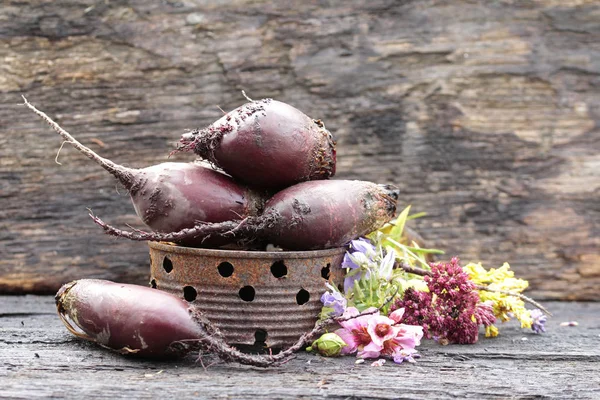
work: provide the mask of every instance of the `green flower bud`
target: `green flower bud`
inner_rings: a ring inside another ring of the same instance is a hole
[[[312,346],[307,348],[307,351],[315,351],[323,356],[328,357],[332,357],[339,356],[343,347],[347,344],[337,334],[333,333],[325,333],[318,339],[312,343]]]

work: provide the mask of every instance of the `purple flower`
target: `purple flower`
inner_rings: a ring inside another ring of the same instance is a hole
[[[398,352],[397,352],[393,355],[393,359],[394,363],[400,364],[405,361],[412,363],[416,362],[415,358],[416,359],[421,357],[420,356],[416,351],[415,349],[404,349]]]
[[[358,240],[354,240],[350,242],[350,244],[351,248],[357,252],[359,252],[371,257],[372,259],[374,255],[375,257],[376,250],[375,248],[368,239],[364,238],[359,238]]]
[[[341,266],[343,268],[347,268],[348,270],[345,275],[344,284],[344,292],[347,292],[353,287],[356,280],[360,279],[361,275],[360,270],[360,266],[355,263],[351,257],[350,253],[346,252],[343,259]]]
[[[344,292],[346,293],[350,291],[353,287],[355,282],[363,277],[363,273],[367,280],[370,276],[369,270],[363,271],[359,266],[352,268],[346,273],[344,281]]]
[[[396,255],[394,249],[389,249],[386,255],[381,262],[379,269],[379,275],[383,278],[388,279],[392,276],[393,268],[395,263]]]
[[[353,287],[355,281],[361,279],[363,271],[360,270],[362,265],[373,263],[376,256],[376,249],[366,238],[359,238],[361,239],[350,241],[350,247],[353,253],[346,252],[343,259],[341,267],[351,269],[347,273],[344,282],[344,291],[347,292]],[[368,270],[365,275],[365,279],[369,277]]]
[[[347,301],[343,294],[336,290],[333,286],[328,283],[325,284],[331,292],[325,292],[321,297],[321,301],[325,307],[329,307],[333,308],[333,312],[330,313],[331,316],[341,316],[345,312],[347,305]]]
[[[532,329],[535,333],[539,334],[544,332],[546,331],[545,326],[547,319],[546,315],[544,315],[542,311],[538,309],[533,309],[535,310],[530,311],[530,315],[533,321],[532,324]]]
[[[343,258],[343,260],[341,266],[343,268],[355,269],[359,268],[359,265],[355,263],[354,259],[352,258],[350,253],[346,252]]]

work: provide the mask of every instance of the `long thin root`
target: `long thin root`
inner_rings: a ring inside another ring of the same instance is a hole
[[[206,238],[210,236],[221,236],[230,235],[234,232],[242,231],[246,228],[237,229],[243,221],[227,221],[216,223],[201,223],[191,228],[187,228],[179,231],[170,233],[154,232],[146,232],[136,229],[132,231],[121,230],[106,223],[89,211],[89,215],[95,223],[101,227],[105,233],[113,236],[125,238],[137,241],[164,241],[175,242],[199,238]]]

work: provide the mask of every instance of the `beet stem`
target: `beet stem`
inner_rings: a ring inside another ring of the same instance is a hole
[[[41,118],[49,125],[67,142],[79,151],[97,163],[119,180],[127,189],[130,189],[133,181],[134,170],[120,165],[100,156],[92,150],[81,143],[72,136],[57,123],[46,114],[38,109],[30,103],[27,100],[23,95],[24,105],[27,107]]]
[[[63,285],[55,297],[57,310],[60,319],[63,323],[69,332],[70,332],[75,336],[82,339],[91,341],[96,342],[95,338],[92,337],[84,332],[80,332],[73,326],[72,321],[66,314],[63,306],[62,299],[65,295],[76,283],[72,283],[67,287],[67,285]]]

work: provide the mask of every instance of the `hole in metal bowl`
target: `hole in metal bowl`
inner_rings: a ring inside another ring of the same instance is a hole
[[[298,305],[302,305],[307,303],[310,299],[310,294],[307,290],[303,289],[301,289],[296,295],[296,301]]]
[[[329,280],[331,273],[331,264],[329,263],[327,263],[327,265],[321,269],[321,277],[326,280]]]
[[[217,268],[219,273],[222,277],[229,277],[233,274],[234,270],[234,266],[231,263],[227,262],[223,262],[219,264]]]
[[[277,261],[272,264],[270,269],[272,274],[275,278],[281,278],[286,276],[288,272],[288,271],[287,267],[283,261],[284,260],[280,260],[278,261]]]
[[[166,271],[164,272],[170,273],[173,269],[173,265],[171,260],[166,256],[165,257],[163,260],[163,269]]]
[[[239,297],[243,300],[249,302],[253,301],[255,297],[255,289],[251,286],[245,286],[239,290]]]
[[[255,341],[253,345],[259,347],[265,347],[267,346],[266,341],[268,337],[268,332],[264,329],[258,329],[255,331],[254,338],[255,336]]]
[[[183,289],[184,295],[184,299],[189,302],[193,302],[196,298],[197,296],[197,292],[195,288],[191,286],[185,286]]]

